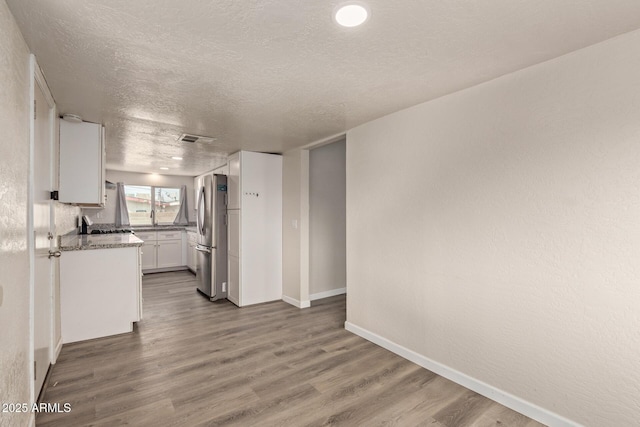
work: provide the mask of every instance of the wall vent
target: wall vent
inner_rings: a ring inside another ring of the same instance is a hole
[[[216,140],[216,138],[196,135],[188,134],[182,134],[178,139],[179,142],[192,143],[198,142],[199,143],[211,143]]]

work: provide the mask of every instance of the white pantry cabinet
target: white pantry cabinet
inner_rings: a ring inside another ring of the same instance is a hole
[[[227,166],[228,164],[228,176],[227,180],[228,198],[228,204],[227,209],[240,209],[240,163],[241,151],[230,156],[229,155]]]
[[[282,157],[278,155],[242,151],[229,156],[228,162],[229,172],[227,181],[228,195],[228,274],[229,288],[228,299],[239,306],[243,306],[282,299]]]
[[[60,161],[59,202],[80,205],[84,207],[104,207],[106,195],[105,188],[105,157],[104,128],[99,124],[84,122],[76,123],[60,120]]]

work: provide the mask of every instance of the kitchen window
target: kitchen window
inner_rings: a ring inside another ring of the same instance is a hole
[[[157,224],[162,225],[172,224],[178,213],[180,207],[181,189],[177,188],[148,186],[130,185],[125,185],[125,195],[130,222],[132,226]]]

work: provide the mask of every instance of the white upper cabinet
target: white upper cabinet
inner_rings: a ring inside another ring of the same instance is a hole
[[[233,210],[234,209],[240,209],[240,151],[229,156],[227,165],[228,167],[227,188],[228,194],[228,202],[227,209]]]
[[[228,175],[229,173],[229,169],[228,164],[224,164],[213,170],[212,173],[215,174]]]
[[[60,120],[60,170],[59,197],[60,202],[75,204],[87,207],[103,207],[105,203],[105,162],[104,129],[100,124],[86,122],[76,123]]]

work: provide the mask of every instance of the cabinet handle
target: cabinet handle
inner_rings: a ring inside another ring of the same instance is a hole
[[[49,251],[48,257],[49,259],[53,257],[58,258],[61,256],[61,251]]]

